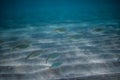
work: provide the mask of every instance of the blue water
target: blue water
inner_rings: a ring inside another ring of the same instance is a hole
[[[30,25],[38,24],[42,24],[57,23],[72,22],[76,22],[80,23],[85,22],[101,22],[108,21],[106,22],[112,21],[119,22],[120,17],[119,13],[119,2],[110,0],[111,1],[107,0],[103,1],[97,0],[99,1],[94,0],[88,1],[90,0],[84,0],[86,1],[80,0],[69,0],[71,1],[65,0],[60,1],[56,0],[49,1],[47,0],[39,0],[35,1],[31,0],[30,1],[18,0],[15,0],[11,1],[1,1],[1,9],[0,7],[1,13],[0,17],[1,27],[4,28],[11,28],[21,27],[20,24],[32,24]]]
[[[20,0],[22,1],[16,0],[9,1],[1,1],[0,10],[1,11],[0,18],[0,79],[3,80],[47,80],[66,79],[80,77],[85,77],[90,76],[118,74],[120,73],[120,18],[119,5],[117,1],[110,0],[100,1],[93,0],[89,1],[85,0],[86,1],[80,0],[60,0],[62,1],[54,0],[49,1],[47,0],[38,0],[34,1],[32,0],[28,1]],[[58,63],[55,67],[51,68],[53,64]],[[47,58],[51,58],[47,61],[46,63]],[[52,54],[52,57],[48,56]]]

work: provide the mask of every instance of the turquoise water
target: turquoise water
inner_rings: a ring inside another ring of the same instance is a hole
[[[20,2],[13,3],[9,3],[8,7],[3,8],[2,10],[0,22],[0,80],[47,80],[66,79],[79,77],[83,77],[103,75],[119,74],[120,72],[120,23],[119,25],[120,20],[119,13],[117,5],[113,4],[99,3],[101,4],[95,3],[75,3],[71,2],[71,3],[65,2],[57,3],[49,2],[45,2],[41,7],[39,4],[40,2],[33,4],[35,2],[25,2]]]

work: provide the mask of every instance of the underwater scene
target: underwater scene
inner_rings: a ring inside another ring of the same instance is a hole
[[[120,80],[120,20],[119,3],[115,0],[107,0],[103,1],[97,0],[89,0],[91,1],[83,0],[60,0],[62,1],[54,0],[25,0],[6,0],[2,1],[2,0],[0,2],[0,61],[0,80]]]

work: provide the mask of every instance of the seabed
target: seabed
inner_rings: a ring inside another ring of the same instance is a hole
[[[120,27],[119,23],[113,22],[106,22],[102,23],[61,23],[57,24],[33,25],[22,25],[26,27],[21,27],[13,29],[3,30],[0,31],[0,80],[120,80],[120,31]]]

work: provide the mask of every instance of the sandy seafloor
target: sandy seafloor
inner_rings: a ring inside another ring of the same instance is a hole
[[[116,74],[120,73],[120,64],[119,60],[120,56],[120,35],[120,31],[119,24],[117,23],[113,23],[109,22],[111,23],[95,23],[97,24],[89,23],[68,23],[60,24],[42,25],[35,27],[31,25],[26,25],[29,27],[12,29],[1,31],[1,35],[0,37],[1,41],[0,48],[0,75],[6,74],[6,76],[0,76],[2,80],[9,80],[7,79],[16,80],[24,80],[22,79],[29,80],[39,80],[37,79],[43,80],[47,80],[65,78],[83,77],[107,74]],[[48,63],[45,62],[46,56],[41,57],[41,55],[45,55],[54,54],[59,54],[59,56],[53,59],[52,58],[48,60]],[[28,47],[20,49],[15,48],[16,45],[23,44],[23,42],[27,43]],[[31,59],[26,59],[28,55],[32,54],[30,53],[35,53],[35,51],[38,51],[42,54],[29,58]],[[50,69],[49,67],[56,62],[62,62],[62,64],[54,68]],[[64,28],[66,30],[62,32],[57,31],[58,27],[62,29]],[[97,29],[102,29],[99,31],[94,31]],[[46,50],[45,52],[41,52],[41,50]]]

